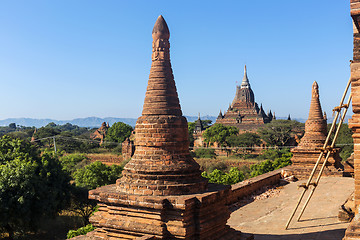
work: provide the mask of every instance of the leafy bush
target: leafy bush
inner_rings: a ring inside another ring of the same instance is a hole
[[[211,173],[204,172],[203,171],[202,176],[208,179],[210,183],[214,183],[228,185],[234,184],[244,180],[245,179],[244,175],[238,168],[234,167],[232,167],[228,173],[226,173],[220,170],[216,169],[211,172]]]
[[[194,154],[195,157],[198,158],[214,158],[216,157],[215,150],[216,149],[208,148],[197,148],[199,149],[195,149]]]
[[[284,149],[268,149],[262,150],[261,154],[258,157],[258,159],[262,159],[275,160],[277,158],[281,157],[282,155],[286,153],[290,153],[290,150],[286,148],[282,148]]]
[[[70,187],[69,181],[70,179],[68,174],[62,170],[62,167],[56,156],[46,152],[41,155],[30,143],[5,136],[0,139],[0,204],[1,208],[0,215],[0,229],[6,230],[9,234],[11,239],[15,231],[23,231],[36,229],[38,224],[43,217],[55,216],[58,212],[66,207],[68,203]]]
[[[336,142],[336,147],[341,147],[341,151],[340,154],[339,154],[343,161],[347,160],[353,152],[354,150],[353,140],[352,135],[352,130],[347,126],[349,125],[344,123],[341,127]],[[328,124],[328,129],[330,129],[331,125],[332,124]],[[333,139],[334,134],[333,132],[332,137]]]
[[[79,169],[74,172],[73,177],[77,186],[82,187],[89,189],[94,189],[97,187],[115,183],[116,179],[120,177],[123,167],[118,165],[114,165],[108,166],[98,161],[95,162],[88,165],[83,168]]]
[[[65,155],[59,158],[59,160],[64,170],[70,173],[70,174],[74,173],[77,169],[81,168],[85,165],[89,163],[88,159],[85,154],[79,154],[75,153],[77,154],[71,154]]]
[[[133,128],[129,125],[122,122],[116,122],[108,129],[107,134],[105,138],[105,143],[106,141],[110,142],[121,143],[127,138],[130,137],[131,133],[133,130]]]
[[[255,164],[250,167],[251,171],[250,176],[253,177],[272,171],[286,166],[291,164],[291,160],[292,154],[289,150],[285,149],[287,150],[266,150],[263,154],[268,157],[270,156],[274,160],[266,160],[258,164]],[[278,156],[281,154],[280,158]]]
[[[94,230],[96,228],[93,225],[89,224],[76,230],[69,230],[69,232],[67,234],[67,239],[70,239],[77,236],[81,235],[85,235],[89,232]]]
[[[224,146],[227,144],[225,139],[232,135],[237,135],[239,131],[238,128],[237,128],[233,126],[227,126],[220,124],[215,123],[215,124],[205,130],[203,134],[204,141],[207,143],[214,143],[216,142],[222,146]]]

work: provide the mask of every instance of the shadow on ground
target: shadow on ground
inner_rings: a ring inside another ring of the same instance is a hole
[[[340,240],[344,237],[346,229],[338,229],[334,230],[330,230],[319,232],[308,233],[298,234],[287,234],[283,235],[267,234],[254,234],[254,239],[257,240]]]

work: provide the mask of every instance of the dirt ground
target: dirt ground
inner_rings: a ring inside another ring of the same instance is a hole
[[[345,230],[349,223],[340,222],[337,217],[340,206],[341,206],[354,190],[354,179],[343,177],[322,177],[314,194],[300,221],[297,221],[298,212],[295,216],[288,229],[289,230],[285,230],[285,226],[297,202],[302,190],[297,188],[298,184],[305,181],[294,182],[284,186],[278,194],[274,194],[274,196],[254,201],[234,211],[228,221],[228,225],[243,232],[254,234],[256,240],[339,240],[343,238]],[[303,203],[307,199],[306,193]]]

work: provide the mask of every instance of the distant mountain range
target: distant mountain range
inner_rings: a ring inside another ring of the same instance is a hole
[[[93,117],[89,117],[85,118],[78,118],[71,120],[63,120],[45,119],[23,118],[11,118],[0,120],[0,126],[7,126],[11,123],[15,123],[19,126],[24,126],[31,127],[33,126],[38,128],[44,126],[45,126],[49,123],[53,122],[58,125],[62,125],[68,123],[70,123],[82,127],[92,127],[96,128],[100,127],[103,122],[107,122],[111,125],[116,122],[123,122],[130,125],[134,127],[136,123],[137,118],[121,118],[109,117],[105,118]],[[205,115],[207,116],[201,116],[201,120],[210,120],[214,123],[217,117],[213,116]],[[199,118],[196,116],[185,116],[188,122],[193,122]],[[295,118],[292,120],[296,120],[304,123],[307,119],[299,118]],[[332,123],[333,118],[329,118],[327,123]],[[346,123],[351,116],[347,116],[345,120]],[[287,119],[287,117],[279,117],[276,119]]]
[[[107,122],[111,125],[117,122],[123,122],[130,125],[134,127],[138,118],[123,118],[109,117],[105,118],[93,117],[88,117],[86,118],[78,118],[71,120],[65,120],[45,119],[23,118],[8,118],[0,121],[0,126],[7,126],[11,123],[15,123],[19,126],[24,126],[31,127],[33,126],[38,128],[44,126],[45,126],[49,123],[53,122],[58,125],[62,125],[68,123],[82,127],[92,127],[96,128],[100,127],[103,122]],[[202,116],[201,119],[204,120],[211,120],[215,123],[216,117],[210,116]],[[192,116],[186,116],[187,120],[190,122],[194,121],[198,119],[198,117]]]

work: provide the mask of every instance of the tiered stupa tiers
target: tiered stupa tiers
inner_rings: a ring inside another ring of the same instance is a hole
[[[272,116],[268,116],[261,107],[260,109],[255,101],[255,97],[250,85],[249,80],[247,74],[247,70],[245,65],[244,72],[244,76],[242,82],[240,86],[236,86],[236,93],[231,105],[229,107],[227,111],[222,116],[221,110],[216,122],[224,125],[235,126],[241,131],[251,130],[255,130],[260,127],[265,123],[269,123],[272,119]]]
[[[316,149],[318,150],[323,147],[326,138],[327,132],[327,121],[324,117],[322,111],[319,98],[319,89],[318,85],[315,80],[312,86],[312,94],[309,113],[308,119],[305,124],[305,133],[298,146],[298,148],[312,149]]]
[[[189,146],[187,120],[182,115],[170,61],[169,48],[169,28],[161,15],[157,20],[152,33],[153,41],[153,46],[152,63],[142,115],[137,121],[135,128],[135,152],[133,157],[129,163],[125,165],[122,178],[117,181],[117,188],[119,192],[144,195],[171,195],[186,194],[205,191],[207,182],[201,176],[199,165],[190,157]]]
[[[292,167],[297,177],[302,178],[307,178],[314,166],[319,156],[320,152],[325,142],[327,134],[327,120],[322,111],[319,98],[319,89],[318,85],[315,80],[312,86],[312,94],[308,120],[307,120],[305,124],[305,133],[297,147],[291,150],[293,154],[292,161],[293,162]],[[340,163],[341,159],[338,154],[340,149],[334,149],[329,157],[327,166],[323,174],[326,175],[335,175],[337,176],[342,175],[342,172],[337,169],[341,167]]]
[[[160,15],[155,24],[153,32],[153,46],[152,63],[142,115],[137,121],[135,129],[135,152],[133,157],[124,168],[122,178],[118,179],[116,184],[101,187],[89,192],[89,198],[99,201],[99,209],[89,221],[97,228],[80,239],[134,239],[138,237],[142,239],[187,239],[234,240],[239,239],[239,233],[228,227],[226,223],[230,215],[226,202],[231,190],[229,186],[210,184],[201,176],[198,164],[190,157],[187,121],[182,115],[171,67],[169,52],[169,30],[164,18]]]

